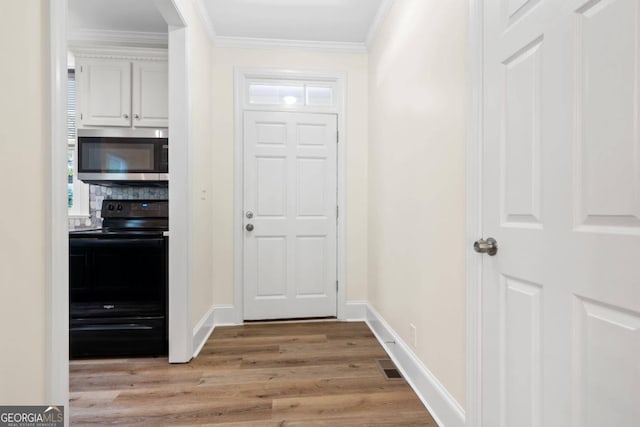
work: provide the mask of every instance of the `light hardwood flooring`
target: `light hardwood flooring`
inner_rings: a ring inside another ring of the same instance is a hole
[[[309,323],[275,323],[216,328],[197,358],[187,364],[168,365],[166,358],[79,360],[70,362],[71,424],[78,426],[128,425],[141,426],[250,426],[261,427],[284,426],[437,426],[405,380],[387,380],[375,360],[388,357],[365,323],[329,322]]]

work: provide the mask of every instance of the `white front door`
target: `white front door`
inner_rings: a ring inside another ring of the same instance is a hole
[[[249,320],[336,316],[337,299],[336,272],[337,240],[337,116],[333,114],[320,114],[277,112],[244,112],[244,319]]]
[[[484,427],[570,427],[595,426],[636,427],[640,422],[640,171],[639,0],[505,0],[484,2],[484,44],[483,234],[497,239],[498,251],[495,256],[483,255],[482,308],[482,418]]]

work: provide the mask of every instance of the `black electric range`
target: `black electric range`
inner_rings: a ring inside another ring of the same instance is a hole
[[[106,356],[162,355],[167,353],[167,332],[168,238],[164,236],[168,228],[168,200],[123,200],[105,199],[102,204],[103,228],[73,231],[69,232],[70,352],[71,357]]]

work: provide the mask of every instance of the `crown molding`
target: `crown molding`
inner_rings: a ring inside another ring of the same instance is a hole
[[[119,44],[125,45],[130,44],[152,46],[168,46],[168,33],[146,32],[120,31],[108,30],[81,29],[69,30],[68,38],[70,43],[79,42],[93,42]]]
[[[367,49],[365,43],[344,42],[309,41],[305,40],[270,39],[258,38],[232,37],[227,37],[217,36],[215,39],[215,47],[222,47],[253,48],[276,48],[303,49],[334,52],[357,53],[366,53]]]
[[[367,48],[369,48],[377,35],[381,27],[393,5],[395,2],[395,0],[383,0],[370,27],[365,40],[365,44]]]
[[[161,48],[152,48],[116,46],[101,46],[93,44],[85,44],[81,45],[70,45],[69,49],[75,57],[105,59],[145,60],[158,61],[167,61],[168,57],[168,53],[167,49]]]

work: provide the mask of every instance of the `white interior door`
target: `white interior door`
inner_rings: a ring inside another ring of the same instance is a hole
[[[278,112],[244,112],[244,319],[249,320],[336,316],[337,299],[336,272],[337,238],[337,115]]]
[[[483,255],[482,314],[482,415],[484,427],[556,427],[600,426],[633,427],[640,425],[640,196],[639,89],[639,0],[503,0],[485,2],[483,194],[483,234],[497,239],[497,256]]]

